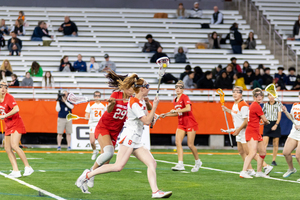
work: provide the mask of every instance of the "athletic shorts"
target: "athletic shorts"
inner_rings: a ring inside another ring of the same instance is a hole
[[[198,129],[198,125],[193,126],[191,127],[187,127],[183,125],[178,125],[177,129],[178,129],[182,130],[186,132],[190,132],[194,130],[195,131],[199,130]]]
[[[63,134],[64,132],[64,130],[66,130],[66,134],[71,134],[72,132],[72,120],[69,121],[65,118],[58,118],[57,123],[57,133],[59,134]]]
[[[8,136],[16,132],[16,131],[20,134],[26,134],[26,130],[23,122],[22,119],[17,119],[15,123],[14,122],[13,126],[7,127],[5,127],[5,136]]]
[[[236,142],[244,143],[248,143],[246,142],[245,133],[245,129],[242,129],[236,137]]]
[[[300,141],[300,131],[295,130],[291,130],[289,136],[287,136],[295,140]]]
[[[98,139],[98,137],[101,133],[102,136],[106,135],[110,135],[111,136],[111,140],[113,144],[113,146],[115,146],[117,141],[118,136],[120,132],[120,130],[110,130],[109,127],[107,127],[101,123],[100,125],[100,123],[96,126],[95,130],[94,135],[95,133],[95,138]]]
[[[139,148],[143,146],[143,144],[141,140],[141,135],[143,134],[135,132],[132,130],[124,128],[121,134],[121,136],[119,144],[121,144],[128,147],[135,149]]]
[[[92,123],[90,124],[89,125],[89,133],[95,133],[95,128],[96,130],[97,123]]]
[[[255,141],[263,141],[262,135],[258,132],[248,132],[250,131],[246,132],[245,137],[246,135],[246,140],[247,142],[251,140],[252,137]]]

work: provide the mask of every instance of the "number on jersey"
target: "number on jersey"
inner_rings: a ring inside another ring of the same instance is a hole
[[[300,112],[294,112],[294,119],[298,121],[300,121]]]
[[[123,110],[119,108],[117,108],[115,113],[113,117],[114,119],[118,119],[122,120],[126,115],[127,114],[127,110]]]

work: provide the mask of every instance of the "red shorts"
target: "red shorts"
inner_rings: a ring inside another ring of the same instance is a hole
[[[252,137],[254,139],[252,140],[259,141],[263,141],[262,135],[258,132],[260,131],[248,130],[246,128],[245,137],[247,142],[251,140]]]
[[[96,126],[95,133],[95,138],[98,139],[98,137],[101,133],[102,136],[106,135],[110,135],[111,136],[111,140],[113,144],[113,146],[115,146],[117,141],[117,139],[121,130],[112,130],[110,129],[106,126],[101,123],[100,125],[100,123]]]
[[[192,126],[193,127],[189,127],[182,125],[178,125],[177,129],[178,129],[182,130],[186,132],[190,132],[194,130],[195,131],[199,130],[198,129],[198,125]]]
[[[16,131],[20,134],[26,134],[26,130],[24,125],[22,119],[20,119],[16,121],[15,122],[12,126],[8,127],[7,125],[5,128],[5,136],[8,136],[16,132]]]

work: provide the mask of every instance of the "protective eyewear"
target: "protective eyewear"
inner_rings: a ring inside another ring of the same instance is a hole
[[[4,88],[3,87],[6,89],[8,89],[8,85],[6,85],[0,84],[0,88]]]
[[[136,85],[136,84],[133,86],[138,87],[142,87],[148,89],[150,88],[150,85],[149,84],[143,85]]]
[[[264,96],[262,92],[258,92],[254,94],[254,97],[258,97],[259,96],[264,97]]]
[[[94,95],[94,97],[101,97],[101,95]]]
[[[180,88],[178,89],[183,89],[185,88],[181,85],[175,85],[175,89]]]
[[[233,92],[234,94],[235,92],[238,93],[242,94],[242,91],[238,89],[234,89]]]

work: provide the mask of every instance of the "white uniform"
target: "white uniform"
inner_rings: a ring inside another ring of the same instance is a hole
[[[90,133],[94,133],[96,127],[101,117],[104,113],[106,110],[106,105],[105,107],[102,103],[96,104],[98,103],[94,103],[91,107],[90,104],[89,102],[86,108],[85,112],[90,114],[89,122],[88,123],[90,127]]]
[[[124,125],[123,131],[122,131],[120,140],[120,144],[133,148],[138,148],[143,146],[142,141],[142,136],[144,124],[140,119],[142,117],[147,115],[147,111],[146,104],[144,100],[140,100],[132,96],[129,100],[127,108],[127,119]]]
[[[294,103],[290,112],[290,114],[294,117],[296,125],[300,125],[300,103]],[[295,125],[293,124],[292,128],[288,137],[289,137],[298,141],[300,141],[300,131],[299,131],[295,129]]]
[[[248,118],[249,106],[244,100],[243,100],[238,103],[234,103],[233,107],[232,108],[231,113],[233,120],[233,121],[235,128],[236,129],[240,127],[244,121],[245,118]],[[236,137],[236,142],[245,143],[246,143],[245,134],[245,130],[246,130],[245,128],[240,131],[240,132]]]

